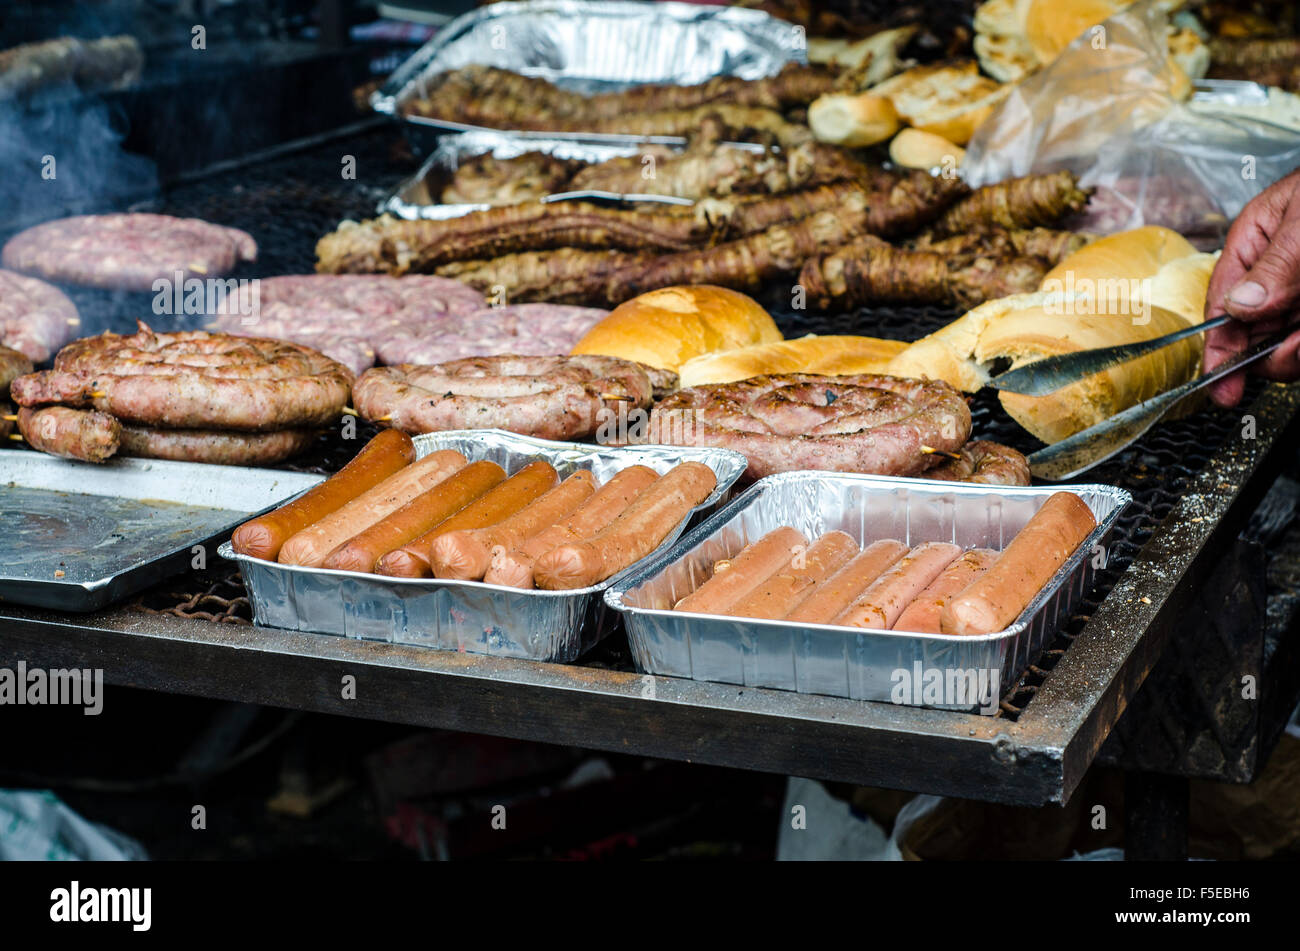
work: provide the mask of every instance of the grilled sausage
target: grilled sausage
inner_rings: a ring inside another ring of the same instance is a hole
[[[404,468],[317,522],[292,536],[280,550],[277,559],[280,563],[313,567],[318,567],[335,548],[440,483],[467,464],[467,460],[461,453],[450,450],[440,450],[432,453]]]
[[[407,544],[389,551],[379,559],[375,569],[380,574],[398,577],[433,577],[429,551],[435,539],[442,534],[453,531],[478,529],[492,525],[515,513],[554,486],[558,477],[553,467],[541,460],[527,464],[512,476],[494,487],[448,519]]]
[[[891,629],[920,633],[940,633],[940,615],[947,602],[962,591],[986,570],[998,556],[998,552],[988,549],[972,549],[953,561],[937,578],[908,605]]]
[[[834,531],[825,534],[792,561],[787,567],[766,579],[759,587],[726,611],[731,616],[761,618],[781,619],[811,595],[816,586],[847,562],[860,551],[857,544],[846,532]]]
[[[1014,620],[1096,526],[1096,519],[1084,501],[1073,493],[1057,492],[1051,496],[1014,538],[988,570],[944,607],[940,620],[941,632],[948,634],[985,634],[1003,630]]]
[[[579,470],[516,513],[487,528],[455,531],[439,535],[433,542],[430,549],[431,566],[436,577],[464,580],[482,580],[489,566],[494,549],[507,550],[514,548],[571,513],[595,492],[595,480],[589,471]]]
[[[288,504],[239,526],[232,535],[232,547],[239,553],[268,560],[275,559],[284,543],[293,535],[334,511],[414,461],[415,449],[409,436],[396,430],[385,430],[376,436],[338,473]]]
[[[617,472],[570,516],[529,539],[512,551],[494,551],[489,569],[484,577],[484,582],[531,589],[534,585],[533,570],[536,558],[561,544],[580,541],[593,536],[620,515],[635,497],[659,477],[654,470],[642,465],[633,465]]]
[[[713,575],[693,592],[680,599],[675,606],[675,610],[695,613],[726,614],[732,606],[745,598],[767,579],[787,566],[798,551],[809,544],[807,538],[795,529],[787,526],[773,530],[742,550],[735,558],[715,563]]]
[[[961,552],[960,547],[949,543],[933,542],[919,545],[887,570],[860,595],[833,623],[844,626],[889,629],[910,602],[916,598]]]
[[[608,578],[649,554],[694,508],[708,497],[716,485],[716,476],[712,469],[702,463],[686,462],[676,466],[639,495],[621,516],[588,541],[558,546],[536,560],[535,576],[538,587],[549,590],[569,590],[590,586]]]
[[[898,541],[886,539],[872,543],[820,585],[797,607],[787,615],[787,620],[805,623],[829,624],[869,585],[887,569],[907,553],[907,546]]]

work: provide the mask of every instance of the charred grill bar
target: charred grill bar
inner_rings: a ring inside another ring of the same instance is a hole
[[[1291,709],[1300,685],[1285,661],[1299,653],[1288,601],[1270,627],[1271,648],[1227,654],[1231,670],[1163,669],[1206,624],[1205,593],[1246,585],[1259,594],[1264,560],[1239,557],[1236,539],[1290,455],[1300,428],[1300,388],[1257,385],[1247,406],[1164,424],[1089,479],[1121,485],[1133,493],[1094,595],[1074,618],[1061,619],[1061,634],[990,717],[639,675],[632,666],[624,638],[617,633],[575,665],[551,665],[255,628],[238,575],[209,552],[209,569],[165,580],[131,603],[86,616],[9,606],[0,607],[0,653],[45,667],[103,667],[108,683],[344,715],[1027,805],[1065,802],[1096,758],[1132,769],[1248,781],[1275,741],[1279,711]],[[389,158],[390,134],[373,132],[314,144],[305,150],[199,178],[171,190],[155,210],[243,228],[259,235],[262,254],[248,276],[309,272],[314,240],[343,218],[364,216],[406,170]],[[856,332],[903,339],[935,329],[954,315],[939,308],[882,308],[835,315],[780,311],[781,288],[773,288],[776,317],[786,335]],[[1220,727],[1236,710],[1193,708],[1191,678],[1212,673],[1224,682],[1257,672],[1262,702],[1228,737]],[[75,298],[90,331],[130,329],[150,295],[80,289]],[[1036,445],[985,396],[972,406],[976,433],[1029,451]],[[1160,749],[1124,711],[1154,708],[1198,725]],[[325,437],[294,468],[333,473],[349,458],[356,444]],[[1300,547],[1294,532],[1271,546],[1272,564],[1288,565]],[[1208,732],[1221,737],[1221,757],[1191,756],[1191,743]],[[1264,637],[1260,611],[1254,627],[1214,635],[1244,645]],[[345,672],[358,676],[358,699],[341,701],[337,684]],[[340,181],[337,163],[344,153],[357,158],[358,179]],[[1255,417],[1255,439],[1241,438],[1244,415]]]

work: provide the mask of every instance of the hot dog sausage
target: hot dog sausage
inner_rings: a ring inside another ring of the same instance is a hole
[[[621,516],[588,541],[562,545],[537,558],[534,575],[538,587],[548,590],[571,590],[596,584],[622,570],[651,552],[692,509],[706,499],[716,486],[716,476],[712,469],[702,463],[686,462],[676,466],[639,495]]]
[[[857,555],[816,588],[806,599],[786,616],[787,620],[808,623],[829,624],[869,585],[908,551],[907,546],[895,540],[887,539],[869,544]]]
[[[415,451],[411,438],[398,430],[389,429],[379,433],[338,473],[288,504],[239,526],[232,535],[232,548],[239,553],[268,560],[275,559],[284,543],[293,535],[334,511],[414,461]]]
[[[972,549],[951,562],[935,580],[908,605],[893,626],[894,630],[922,633],[940,633],[940,616],[942,609],[950,599],[962,591],[987,569],[998,556],[998,552],[988,549]]]
[[[433,577],[429,550],[437,537],[447,532],[482,528],[496,523],[514,513],[556,485],[558,475],[550,464],[539,460],[526,465],[513,475],[491,489],[445,521],[432,527],[413,541],[390,550],[379,559],[375,570],[381,574],[400,577]]]
[[[985,634],[1003,630],[1013,621],[1096,526],[1096,520],[1087,505],[1074,493],[1059,492],[1052,495],[1013,539],[989,569],[943,608],[940,620],[941,631],[946,634]]]
[[[293,535],[281,548],[277,560],[282,563],[313,567],[319,566],[334,549],[444,480],[468,463],[461,453],[449,449],[432,453],[404,468],[314,524]]]
[[[516,550],[494,552],[490,566],[484,578],[485,582],[529,589],[534,586],[533,571],[535,559],[547,551],[564,543],[581,541],[594,535],[623,513],[633,498],[659,477],[657,472],[643,465],[634,465],[617,472],[585,502],[567,518],[527,540]]]
[[[673,609],[695,613],[726,614],[736,604],[748,596],[770,577],[789,566],[793,558],[806,548],[808,541],[804,535],[791,527],[785,526],[769,532],[757,541],[746,547],[733,558],[715,564],[713,575],[695,590],[678,601]]]
[[[332,569],[371,572],[380,558],[388,552],[403,545],[462,510],[504,480],[505,472],[496,463],[479,461],[467,465],[449,477],[333,549],[323,561],[322,567]]]
[[[464,580],[481,580],[488,569],[494,549],[510,550],[569,515],[595,492],[595,480],[590,471],[579,470],[516,513],[484,529],[454,531],[439,535],[431,544],[431,566],[436,577]]]
[[[842,626],[889,629],[908,605],[961,553],[960,547],[950,543],[932,542],[917,546],[887,570],[860,595],[833,623]]]
[[[804,552],[797,555],[784,568],[768,578],[756,589],[725,612],[731,616],[779,619],[783,618],[811,594],[817,585],[846,563],[859,551],[857,543],[846,532],[834,531],[822,536]]]

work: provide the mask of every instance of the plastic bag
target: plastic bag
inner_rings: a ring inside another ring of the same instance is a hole
[[[47,791],[0,790],[0,861],[83,860],[109,861],[118,860],[145,860],[148,856],[143,847],[132,839],[104,826],[89,822],[71,809],[52,793]]]
[[[1152,0],[1144,0],[1083,33],[1051,65],[1020,83],[976,132],[962,164],[962,177],[975,186],[1023,175],[1067,168],[1079,176],[1081,184],[1096,190],[1081,218],[1070,222],[1073,228],[1107,234],[1154,223],[1175,229],[1206,251],[1219,246],[1232,218],[1267,185],[1300,166],[1300,136],[1291,130],[1255,119],[1193,110],[1183,99],[1190,81],[1168,58],[1166,35],[1167,17]]]

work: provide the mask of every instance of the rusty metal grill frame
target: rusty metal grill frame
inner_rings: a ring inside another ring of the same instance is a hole
[[[1163,426],[1093,477],[1134,487],[1139,503],[1127,519],[1096,595],[1034,664],[995,718],[636,675],[621,638],[612,638],[578,665],[547,665],[256,628],[247,623],[239,582],[218,568],[165,582],[136,601],[87,616],[0,606],[0,656],[48,667],[101,666],[109,683],[340,714],[1020,804],[1066,801],[1156,660],[1194,595],[1275,476],[1300,425],[1300,388],[1256,387],[1246,410],[1257,418],[1257,440],[1232,440],[1233,415],[1219,412]],[[250,276],[309,271],[314,239],[340,219],[369,214],[376,199],[408,170],[390,156],[391,135],[380,131],[185,185],[154,204],[157,209],[252,229],[263,251]],[[776,315],[786,333],[844,332],[915,338],[954,316],[942,310],[915,307],[834,316],[787,312]],[[150,296],[78,291],[82,314],[121,330]],[[973,406],[977,434],[1031,450],[1035,445],[983,396]],[[326,437],[294,466],[319,473],[336,470],[358,443],[341,448]],[[355,674],[361,687],[357,701],[342,702],[336,685],[343,672]],[[356,156],[359,179],[339,180],[339,158]]]

